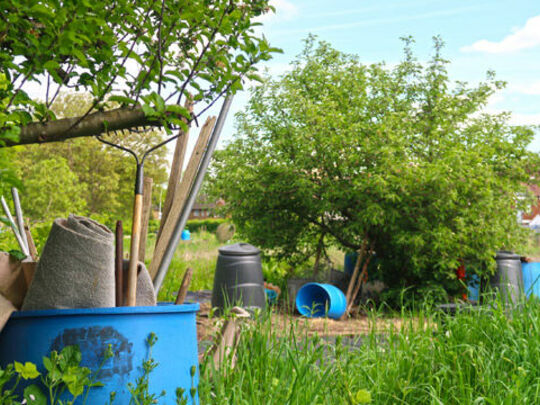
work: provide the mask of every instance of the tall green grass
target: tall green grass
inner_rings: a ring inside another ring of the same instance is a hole
[[[201,381],[199,387],[201,403],[216,404],[357,404],[362,403],[385,404],[540,404],[540,304],[535,301],[527,301],[518,309],[510,311],[498,303],[481,312],[461,312],[454,316],[445,315],[428,308],[412,313],[403,312],[401,327],[383,334],[374,328],[355,345],[351,345],[340,338],[330,342],[320,337],[309,337],[294,326],[286,331],[272,327],[268,315],[256,320],[247,327],[239,344],[237,365],[232,371],[225,364],[216,369],[209,358],[201,364]],[[372,313],[373,325],[380,314]]]
[[[222,244],[217,241],[214,233],[201,231],[191,234],[191,241],[181,241],[176,250],[158,297],[159,301],[174,301],[183,276],[188,267],[193,268],[194,272],[190,288],[193,291],[207,289],[212,289],[216,262],[218,253],[218,249]],[[148,237],[146,256],[148,265],[152,255],[155,242],[155,234]]]

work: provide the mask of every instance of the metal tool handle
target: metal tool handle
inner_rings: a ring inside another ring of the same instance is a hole
[[[23,216],[20,200],[17,188],[13,187],[11,188],[12,194],[15,211],[17,222],[19,232],[22,240],[25,246],[27,251],[29,252],[29,246],[25,231]]]
[[[6,201],[4,197],[2,195],[1,199],[1,203],[4,211],[7,217],[22,252],[27,256],[29,256],[29,252],[25,244],[24,243],[15,223],[12,216]],[[23,230],[24,232],[24,227]]]

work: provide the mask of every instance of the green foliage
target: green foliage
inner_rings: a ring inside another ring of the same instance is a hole
[[[71,171],[67,160],[59,156],[54,156],[21,167],[21,176],[23,180],[24,192],[21,196],[21,200],[24,205],[24,212],[28,217],[42,221],[51,221],[58,217],[65,217],[70,213],[86,214],[86,202],[84,197],[89,191],[84,183],[80,182],[77,174]]]
[[[41,387],[35,384],[28,385],[23,392],[23,397],[27,404],[44,405],[73,405],[76,400],[84,394],[83,403],[87,403],[88,392],[91,388],[104,386],[96,380],[105,361],[113,356],[112,350],[110,346],[104,355],[104,359],[97,371],[93,373],[88,368],[80,366],[81,354],[78,346],[65,346],[60,353],[52,351],[49,357],[43,357],[43,363],[46,373],[41,378],[42,385],[46,390],[44,394]],[[13,365],[9,364],[6,368],[0,371],[0,403],[4,405],[13,405],[21,403],[15,391],[21,379],[28,380],[36,380],[40,375],[35,364],[28,362],[23,364],[15,361]],[[61,398],[66,390],[72,397],[67,400]],[[10,383],[14,378],[15,380],[10,389],[6,388],[6,384]]]
[[[270,47],[267,41],[256,34],[254,18],[271,10],[267,0],[256,0],[248,2],[220,0],[127,1],[85,1],[71,2],[16,0],[5,0],[3,4],[0,34],[0,139],[16,139],[22,126],[38,121],[50,121],[56,118],[51,105],[56,98],[60,89],[71,89],[91,94],[91,104],[82,115],[110,108],[112,104],[128,107],[140,106],[147,117],[160,121],[167,129],[172,126],[186,127],[180,119],[189,113],[179,102],[189,94],[195,102],[211,103],[224,93],[230,93],[241,89],[243,78],[256,79],[254,66],[258,61],[270,59],[270,53],[277,51]],[[45,91],[41,99],[32,99],[24,89],[24,84],[40,82]]]
[[[209,218],[207,219],[192,219],[187,221],[186,228],[191,232],[197,232],[203,230],[210,232],[216,232],[218,226],[226,221],[226,219],[220,218]]]
[[[489,97],[504,86],[489,73],[486,81],[473,88],[462,82],[452,82],[447,73],[448,62],[441,55],[442,41],[435,37],[433,57],[426,65],[418,62],[411,51],[412,39],[405,39],[405,60],[391,69],[381,64],[362,65],[356,56],[344,54],[311,37],[290,70],[278,80],[269,79],[253,90],[247,109],[237,115],[238,134],[226,149],[217,153],[213,172],[213,193],[222,197],[229,203],[224,207],[244,237],[276,256],[291,261],[304,262],[314,255],[322,234],[323,250],[334,243],[346,250],[360,250],[365,244],[376,252],[385,283],[392,288],[413,287],[423,288],[431,283],[443,285],[450,291],[457,286],[455,271],[461,258],[480,275],[491,272],[495,250],[502,248],[518,249],[526,232],[516,224],[516,209],[527,210],[530,202],[525,186],[538,166],[538,157],[525,149],[534,136],[531,128],[508,125],[509,114],[490,115],[482,111]]]
[[[147,405],[158,403],[159,398],[165,395],[164,391],[158,395],[149,392],[149,379],[150,373],[159,365],[152,356],[152,349],[157,341],[157,336],[152,332],[147,339],[148,351],[148,359],[142,363],[143,374],[137,379],[136,384],[128,383],[128,389],[132,397],[130,404]]]

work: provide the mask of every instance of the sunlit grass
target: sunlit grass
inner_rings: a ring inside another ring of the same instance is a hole
[[[216,369],[208,358],[201,364],[201,380],[199,388],[201,403],[224,404],[356,404],[365,403],[382,404],[531,404],[540,402],[540,304],[530,300],[518,309],[510,311],[498,304],[483,311],[461,312],[453,317],[425,308],[413,313],[403,312],[400,329],[391,329],[384,333],[374,327],[370,333],[352,338],[327,339],[310,336],[293,326],[287,331],[274,329],[267,315],[247,326],[238,347],[238,360],[233,372],[225,364]],[[370,315],[373,325],[380,314],[372,311]],[[425,327],[409,327],[417,321]],[[354,339],[361,339],[353,344]]]

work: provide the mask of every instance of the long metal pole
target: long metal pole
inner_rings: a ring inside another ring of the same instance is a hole
[[[179,218],[177,222],[162,259],[159,265],[154,282],[154,289],[157,296],[169,267],[181,237],[181,233],[184,228],[199,190],[202,184],[204,177],[217,143],[232,102],[232,96],[228,96],[225,100],[223,104],[203,158],[200,165],[196,176]]]
[[[13,187],[11,188],[12,194],[15,211],[17,222],[19,232],[22,240],[25,246],[27,251],[29,252],[29,248],[28,241],[26,235],[24,226],[24,222],[22,210],[19,196],[17,188]]]

